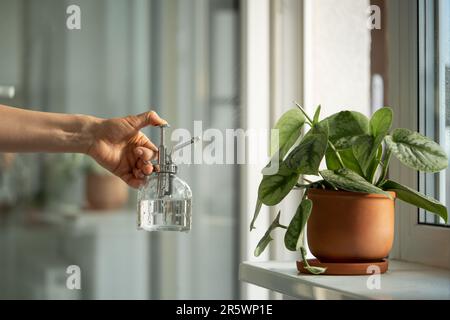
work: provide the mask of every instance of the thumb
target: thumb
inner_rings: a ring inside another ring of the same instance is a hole
[[[159,117],[159,115],[154,111],[148,111],[150,112],[145,112],[138,115],[132,116],[130,116],[134,127],[138,130],[150,125],[157,126],[165,124],[167,124],[167,121]]]

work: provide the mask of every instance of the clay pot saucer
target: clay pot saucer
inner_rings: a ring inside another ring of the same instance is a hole
[[[374,272],[384,273],[388,270],[388,259],[383,259],[379,261],[369,262],[321,262],[317,259],[307,259],[310,266],[327,268],[325,272],[321,275],[370,275],[376,273]],[[297,261],[297,268],[300,273],[311,274],[303,268],[303,261]]]

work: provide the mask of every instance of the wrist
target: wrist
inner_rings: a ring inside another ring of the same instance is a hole
[[[75,122],[80,124],[74,137],[76,149],[75,152],[86,154],[89,154],[89,150],[90,150],[95,141],[95,136],[102,119],[91,116],[83,115],[73,115],[76,119]]]

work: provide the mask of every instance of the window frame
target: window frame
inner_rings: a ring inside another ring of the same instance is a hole
[[[426,101],[421,102],[424,96],[422,91],[424,87],[421,81],[425,81],[424,64],[420,63],[423,56],[424,47],[419,45],[423,30],[418,23],[419,19],[423,19],[424,9],[426,4],[425,0],[410,1],[405,0],[387,2],[387,11],[389,31],[388,41],[389,59],[389,78],[391,86],[388,99],[390,104],[393,108],[395,114],[393,127],[403,127],[412,129],[416,131],[420,129],[420,119],[419,112],[411,112],[411,106],[423,105]],[[450,228],[440,227],[418,223],[419,211],[416,207],[397,201],[396,206],[396,237],[391,257],[403,260],[417,262],[440,267],[450,268]],[[400,164],[397,160],[393,159],[390,168],[389,175],[392,179],[415,189],[419,189],[419,173]]]
[[[254,127],[267,128],[282,110],[277,109],[285,94],[277,84],[276,78],[287,76],[280,68],[289,61],[283,60],[283,52],[289,48],[276,47],[283,36],[293,37],[287,25],[283,27],[287,17],[280,14],[280,5],[282,1],[275,1],[271,3],[267,0],[241,0],[242,52],[242,100],[243,128]],[[411,113],[411,106],[419,106],[419,75],[424,71],[419,69],[418,22],[419,7],[425,5],[425,0],[399,0],[387,1],[385,14],[388,21],[389,33],[387,37],[389,62],[388,77],[390,86],[388,92],[388,105],[393,107],[395,114],[393,127],[402,127],[419,130],[418,109]],[[450,268],[450,228],[442,228],[418,223],[418,208],[396,200],[395,242],[389,258],[422,263],[439,267]],[[259,182],[260,168],[245,165],[241,170],[241,181],[243,186],[241,210],[247,214],[241,219],[241,260],[260,260],[289,258],[277,249],[271,249],[258,259],[253,258],[253,249],[262,234],[248,232],[248,226],[253,214],[257,186]],[[400,164],[397,160],[392,159],[390,178],[418,190],[419,182],[418,173]],[[300,100],[304,100],[303,94],[304,58],[304,35],[302,31],[294,35],[299,54],[296,64],[289,75],[295,76],[295,70],[300,70],[297,86]],[[241,290],[241,297],[250,298],[268,298],[267,292],[242,283]],[[271,216],[268,208],[263,208],[259,221],[258,231],[264,231],[270,220],[262,218]],[[305,10],[303,0],[298,15],[305,20]],[[259,40],[247,42],[249,38]],[[270,53],[261,56],[261,52]],[[261,91],[261,87],[268,89]]]
[[[246,129],[270,129],[282,113],[293,105],[292,97],[296,97],[299,103],[303,103],[303,28],[303,1],[293,0],[241,0],[241,58],[242,64],[241,103],[243,119],[242,127]],[[259,215],[256,229],[250,232],[248,228],[253,215],[257,195],[257,191],[261,177],[261,166],[249,164],[241,167],[242,198],[241,205],[241,211],[246,213],[241,220],[240,234],[241,238],[241,261],[294,260],[299,258],[299,253],[290,253],[285,249],[283,240],[284,232],[272,232],[275,241],[258,258],[254,257],[253,251],[280,208],[284,212],[294,214],[299,202],[299,192],[293,192],[276,208],[262,207]],[[240,293],[242,298],[251,299],[276,299],[280,296],[273,292],[247,284],[242,284]],[[286,215],[284,219],[289,222],[290,217]]]
[[[241,101],[242,129],[266,129],[270,127],[270,57],[269,53],[270,45],[270,0],[240,0],[241,51]],[[249,233],[249,226],[254,212],[257,196],[257,191],[260,180],[260,166],[248,164],[240,167],[241,197],[240,210],[243,214],[240,221],[240,261],[257,261],[269,259],[269,253],[266,249],[257,259],[253,253],[255,248],[270,223],[269,219],[270,215],[269,208],[264,206],[261,210],[258,221],[258,228]],[[240,295],[242,299],[269,299],[269,290],[241,282]],[[248,157],[248,150],[240,150],[245,152]]]
[[[445,135],[445,119],[439,115],[445,114],[445,103],[442,103],[440,93],[436,94],[436,89],[441,83],[439,66],[436,62],[436,57],[440,56],[440,49],[435,36],[440,29],[440,19],[436,20],[437,9],[440,7],[441,0],[434,1],[420,2],[419,5],[418,19],[419,23],[418,32],[419,69],[423,71],[423,76],[419,77],[419,132],[433,139],[442,145],[445,141],[441,141],[441,137]],[[419,191],[435,198],[445,205],[446,202],[446,170],[433,174],[419,173]],[[426,212],[427,211],[419,208],[418,224],[431,225],[442,227],[450,227],[450,225],[443,224],[443,219],[432,213]]]

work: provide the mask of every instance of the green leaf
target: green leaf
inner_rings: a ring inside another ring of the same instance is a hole
[[[364,175],[355,157],[351,148],[358,136],[369,134],[369,119],[361,113],[352,111],[342,111],[331,116],[321,121],[318,126],[328,125],[329,129],[329,139],[336,147],[343,162],[344,166],[362,175]],[[333,171],[341,167],[336,156],[331,150],[327,150],[326,156],[327,168]]]
[[[251,232],[254,228],[255,229],[254,225],[261,209],[262,207],[262,202],[261,202],[258,197],[254,213],[253,218],[250,225],[250,230]]]
[[[297,172],[293,171],[289,168],[282,162],[277,173],[272,175],[264,175],[259,187],[258,192],[258,197],[264,205],[272,206],[277,204],[288,194],[298,181],[299,175]]]
[[[383,135],[377,137],[373,137],[369,135],[361,135],[355,140],[352,148],[353,154],[360,167],[362,174],[366,179],[370,180],[370,178],[376,169],[381,159],[382,149],[382,145],[381,143],[384,137]],[[381,153],[379,152],[381,147]]]
[[[375,146],[375,138],[370,135],[360,135],[356,140],[352,148],[352,152],[360,167],[364,175],[367,176],[367,171],[374,157],[375,157],[378,146]]]
[[[318,127],[327,125],[329,132],[329,138],[332,143],[334,143],[338,140],[345,137],[351,138],[352,137],[365,134],[369,134],[369,120],[366,116],[361,113],[352,111],[341,111],[319,122]]]
[[[381,136],[384,137],[388,133],[392,125],[393,113],[392,109],[388,107],[384,107],[377,110],[372,116],[369,123],[371,136],[376,137]]]
[[[280,218],[280,212],[279,211],[277,216],[269,227],[266,232],[257,245],[254,251],[254,255],[257,257],[263,252],[268,245],[273,239],[270,234],[273,230],[280,226],[279,220]]]
[[[299,189],[334,189],[334,187],[326,181],[322,179],[311,183],[305,184],[301,184],[297,183],[296,186]]]
[[[353,154],[352,149],[347,149],[338,151],[341,158],[343,162],[345,167],[353,171],[362,176],[364,175],[358,163],[358,162]],[[328,148],[326,152],[326,165],[329,170],[337,170],[341,168],[339,161],[334,151]]]
[[[353,153],[365,178],[370,181],[373,176],[374,171],[378,165],[379,161],[374,164],[374,160],[378,159],[379,149],[385,136],[391,128],[392,120],[392,111],[389,107],[384,107],[375,112],[369,122],[370,134],[361,135],[352,140],[352,147]]]
[[[304,199],[298,207],[296,212],[289,225],[284,238],[285,245],[288,250],[295,251],[297,250],[297,244],[300,237],[303,231],[311,213],[313,202],[308,199]]]
[[[406,186],[400,184],[396,182],[390,180],[386,180],[381,186],[384,190],[394,191],[399,199],[416,206],[438,215],[447,223],[448,219],[447,208],[436,200],[421,193]]]
[[[339,151],[339,153],[343,162],[345,167],[358,174],[362,177],[364,175],[360,166],[358,162],[353,153],[352,149],[346,149],[348,150],[343,150]]]
[[[357,173],[362,176],[365,176],[360,165],[360,162],[357,158],[359,150],[355,153],[352,147],[356,147],[357,143],[361,143],[361,137],[368,137],[368,135],[362,135],[358,136],[350,137],[345,137],[341,138],[334,143],[334,145],[338,152],[343,162],[345,167]],[[334,151],[328,148],[326,154],[326,160],[327,168],[331,170],[336,170],[342,167],[341,166]]]
[[[270,233],[268,234],[266,233],[262,239],[259,242],[257,246],[254,251],[254,255],[257,257],[262,253],[273,239],[270,235]]]
[[[336,170],[340,168],[341,168],[339,161],[336,155],[332,149],[331,148],[327,148],[325,156],[326,161],[326,165],[329,170]]]
[[[334,143],[335,148],[339,151],[340,150],[342,150],[351,149],[355,142],[360,136],[355,136],[351,137],[345,137],[341,138],[335,142]]]
[[[344,168],[335,171],[329,170],[324,170],[320,172],[320,173],[325,180],[343,190],[355,192],[371,193],[384,195],[387,197],[392,199],[391,195],[387,192],[384,191],[368,182],[363,178],[359,175],[352,171]]]
[[[278,138],[275,134],[271,136],[270,153],[272,158],[276,151],[280,152],[279,158],[282,160],[289,150],[295,143],[299,137],[301,133],[301,129],[305,122],[305,118],[302,112],[297,108],[293,108],[284,113],[279,119],[275,125],[273,129],[278,131]]]
[[[321,105],[319,105],[316,110],[313,118],[313,125],[316,125],[319,121],[320,113],[321,109]]]
[[[448,159],[446,154],[442,148],[437,143],[426,137],[416,132],[404,128],[394,129],[392,136],[386,136],[385,139],[386,143],[394,155],[405,165],[414,169],[427,172],[437,172],[446,168],[448,164]]]
[[[303,247],[300,248],[303,263],[304,265],[304,269],[305,269],[312,274],[314,274],[316,275],[324,273],[326,270],[326,268],[310,266],[306,257],[306,249]]]
[[[380,164],[383,153],[383,147],[381,143],[378,148],[376,156],[375,156],[370,165],[367,171],[368,180],[369,182],[373,182],[373,179]]]
[[[311,266],[308,264],[304,266],[305,269],[312,274],[317,275],[321,274],[325,272],[327,268]]]
[[[328,137],[327,132],[312,128],[305,136],[300,143],[288,156],[285,161],[288,167],[300,174],[306,174],[317,175],[320,164],[325,154],[327,147]]]

